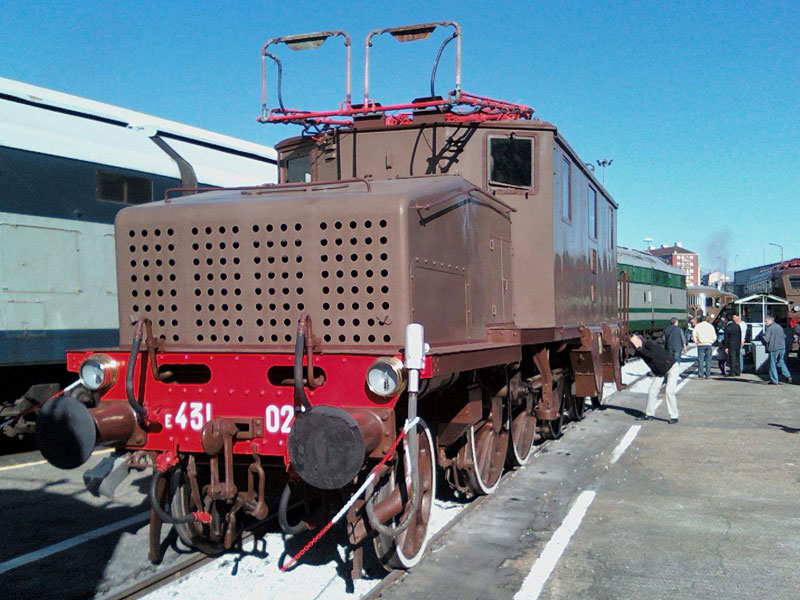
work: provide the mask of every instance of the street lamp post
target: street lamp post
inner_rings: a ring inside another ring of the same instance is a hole
[[[780,252],[780,262],[783,263],[784,259],[784,249],[782,245],[775,243],[769,242],[768,245],[771,245],[779,248]]]
[[[605,169],[613,163],[613,159],[601,158],[596,161],[598,165],[603,169],[602,174],[602,183],[605,188]]]

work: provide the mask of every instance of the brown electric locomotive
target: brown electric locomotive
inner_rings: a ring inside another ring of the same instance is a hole
[[[349,35],[336,31],[276,38],[264,45],[263,60],[276,59],[272,46],[312,47],[339,35],[348,51],[346,100],[333,112],[268,109],[265,91],[261,121],[302,123],[307,133],[278,144],[281,185],[186,193],[121,211],[115,224],[121,332],[119,348],[69,353],[67,365],[81,376],[80,386],[44,405],[36,432],[44,455],[55,465],[71,469],[85,462],[97,443],[129,451],[128,463],[153,465],[151,557],[156,557],[161,523],[173,523],[184,542],[210,553],[233,545],[246,516],[264,520],[275,496],[280,524],[288,533],[306,530],[311,517],[292,524],[289,502],[300,501],[311,511],[357,496],[346,512],[350,539],[357,550],[370,540],[386,567],[412,567],[423,555],[438,466],[450,486],[465,496],[492,493],[506,464],[525,464],[539,436],[558,437],[564,418],[582,419],[586,401],[601,402],[603,382],[619,382],[621,324],[617,316],[615,237],[617,206],[552,124],[532,118],[531,108],[468,94],[460,89],[460,30],[454,22],[441,22],[376,30],[367,37],[367,62],[373,37],[386,32],[402,42],[426,37],[437,27],[452,28],[457,47],[456,88],[448,94],[382,107],[366,94],[362,105],[350,101]]]

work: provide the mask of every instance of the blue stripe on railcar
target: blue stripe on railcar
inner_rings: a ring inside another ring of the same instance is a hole
[[[117,212],[129,204],[122,202],[98,200],[96,196],[97,174],[98,170],[111,174],[132,175],[152,181],[152,199],[162,199],[166,189],[180,186],[180,179],[73,159],[0,146],[0,211],[37,216],[113,224]]]
[[[73,329],[71,330],[22,330],[0,331],[0,366],[49,363],[64,363],[66,351],[85,348],[99,348],[116,346],[119,341],[119,329]]]

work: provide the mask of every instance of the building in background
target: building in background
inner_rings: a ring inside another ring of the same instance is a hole
[[[771,273],[772,269],[781,264],[780,262],[776,262],[736,271],[734,273],[734,293],[741,297],[754,293],[770,293],[771,289],[767,285],[769,278],[766,274]],[[754,289],[754,282],[759,281],[764,282],[764,288]]]
[[[719,270],[713,270],[701,276],[701,284],[717,288],[717,289],[726,291],[733,292],[733,283],[731,277]]]
[[[699,258],[697,253],[684,248],[680,242],[676,242],[673,246],[648,247],[648,251],[668,264],[682,269],[686,274],[686,281],[687,285],[700,285],[700,277]]]

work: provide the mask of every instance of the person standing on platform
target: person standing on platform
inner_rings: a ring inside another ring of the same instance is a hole
[[[670,352],[660,345],[649,340],[645,341],[636,334],[631,334],[629,339],[635,350],[635,354],[641,357],[650,369],[654,376],[648,392],[648,398],[644,415],[640,420],[653,420],[655,411],[657,395],[666,377],[666,403],[669,415],[669,424],[678,423],[679,417],[676,394],[676,389],[680,371],[679,365]]]
[[[719,370],[723,377],[727,377],[726,365],[728,359],[727,350],[724,345],[719,345],[713,357],[716,358]]]
[[[785,341],[786,337],[783,328],[774,321],[774,317],[767,315],[765,318],[765,328],[761,335],[769,357],[769,375],[770,379],[769,384],[776,385],[780,383],[778,372],[779,367],[783,376],[787,378],[788,382],[792,382],[791,375],[784,361],[785,349]]]
[[[683,330],[678,326],[679,320],[674,317],[670,320],[670,324],[664,329],[663,335],[666,349],[671,352],[676,362],[680,362],[681,354],[686,351],[686,339]]]
[[[744,347],[746,341],[747,329],[747,325],[741,318],[739,314],[734,314],[732,318],[735,323],[739,326],[741,333],[741,343],[739,355],[739,374],[743,373]]]
[[[698,378],[703,378],[708,379],[710,375],[712,355],[712,346],[717,339],[717,334],[712,324],[706,320],[706,316],[700,315],[697,319],[697,324],[694,329],[692,334],[693,340],[697,347],[698,365]]]
[[[733,317],[726,325],[724,331],[724,349],[727,355],[728,372],[728,376],[737,376],[741,375],[740,355],[742,343],[741,334],[741,329],[738,324],[738,315],[733,315]]]

